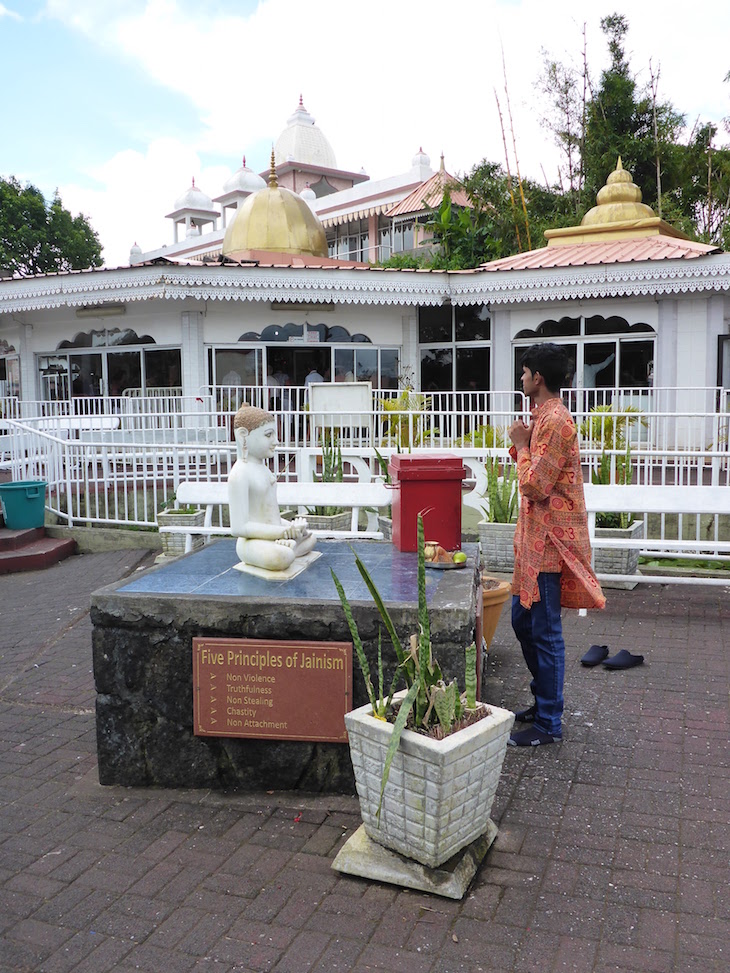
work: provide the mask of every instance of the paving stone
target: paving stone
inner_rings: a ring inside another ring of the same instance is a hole
[[[96,773],[89,598],[94,588],[121,578],[138,563],[133,552],[79,556],[34,574],[0,579],[3,643],[0,655],[0,963],[3,973],[147,973],[234,973],[387,970],[412,973],[686,973],[726,973],[730,923],[726,865],[730,842],[730,728],[727,593],[697,586],[690,599],[671,585],[610,593],[607,610],[584,618],[566,611],[566,738],[561,746],[527,753],[508,750],[493,813],[501,833],[463,901],[440,900],[332,872],[334,853],[361,823],[353,796],[264,794],[100,787]],[[513,707],[529,698],[527,674],[504,613],[490,650],[485,685],[494,704]],[[617,674],[580,667],[580,656],[593,642],[643,652],[647,665]]]

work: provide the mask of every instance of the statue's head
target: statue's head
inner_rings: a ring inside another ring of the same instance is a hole
[[[244,430],[249,433],[267,423],[274,422],[274,416],[266,410],[248,404],[244,404],[238,410],[235,415],[233,425],[234,431],[240,429]]]
[[[237,411],[234,417],[233,429],[237,447],[238,457],[243,460],[248,456],[255,456],[258,460],[273,456],[277,443],[275,420],[274,415],[263,409],[246,404]]]

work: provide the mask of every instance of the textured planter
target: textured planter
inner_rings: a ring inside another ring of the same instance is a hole
[[[483,566],[487,572],[512,573],[514,569],[514,538],[516,523],[505,524],[488,522],[483,520],[478,522],[477,526],[482,555]]]
[[[511,595],[511,584],[506,581],[494,578],[484,574],[482,578],[482,635],[488,651],[495,633],[497,625],[505,603]]]
[[[596,528],[596,537],[594,547],[594,569],[597,574],[616,574],[629,575],[638,573],[639,550],[635,548],[627,549],[600,549],[600,538],[613,538],[636,539],[644,537],[644,520],[634,521],[626,529],[616,528]],[[624,587],[635,587],[631,582],[607,582],[607,586]]]
[[[352,510],[344,510],[346,511],[331,515],[304,514],[309,529],[314,530],[337,531],[346,531],[350,529],[352,518]]]
[[[390,770],[379,821],[377,815],[383,766],[393,725],[374,718],[368,704],[344,715],[363,822],[367,835],[375,842],[434,869],[486,832],[514,715],[509,711],[489,705],[490,716],[441,740],[437,740],[409,730],[404,730]]]
[[[191,513],[178,513],[170,511],[159,512],[157,516],[158,527],[167,526],[203,526],[205,513],[202,509]],[[179,556],[185,553],[186,535],[182,534],[162,532],[160,536],[162,544],[163,554],[167,556]],[[192,550],[196,550],[203,546],[204,540],[203,535],[192,535]]]
[[[384,540],[392,540],[392,517],[382,515],[378,514],[378,530],[382,532]]]

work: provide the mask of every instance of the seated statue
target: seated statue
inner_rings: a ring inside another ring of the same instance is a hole
[[[234,433],[237,450],[237,458],[228,476],[228,489],[231,532],[237,538],[236,553],[243,564],[271,571],[287,571],[297,559],[309,553],[315,545],[316,539],[307,528],[306,518],[299,518],[289,521],[281,518],[276,495],[276,478],[265,461],[274,456],[277,443],[277,437],[274,417],[268,411],[244,404],[234,416]]]

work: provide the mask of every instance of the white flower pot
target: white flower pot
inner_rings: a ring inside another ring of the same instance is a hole
[[[637,573],[640,553],[638,548],[629,548],[625,549],[607,548],[601,549],[600,544],[602,538],[641,539],[644,535],[644,520],[632,521],[628,528],[596,528],[594,547],[594,569],[597,574],[608,574],[629,575]],[[604,582],[605,587],[635,587],[631,582]]]
[[[172,511],[162,511],[157,514],[158,527],[165,526],[177,526],[182,527],[203,526],[204,522],[205,512],[202,510],[191,513],[180,513]],[[184,533],[164,533],[160,534],[162,543],[163,553],[167,556],[177,557],[185,553],[186,537]],[[202,547],[204,542],[204,535],[193,535],[192,542],[192,550],[196,550]]]
[[[392,762],[379,822],[377,816],[383,766],[393,725],[373,718],[370,704],[344,715],[363,822],[367,834],[375,842],[429,867],[437,867],[486,832],[514,715],[510,711],[489,705],[490,716],[439,741],[407,729],[403,732],[398,750]]]
[[[482,560],[485,571],[510,574],[514,571],[514,540],[516,523],[503,524],[490,522],[483,520],[477,524]]]

